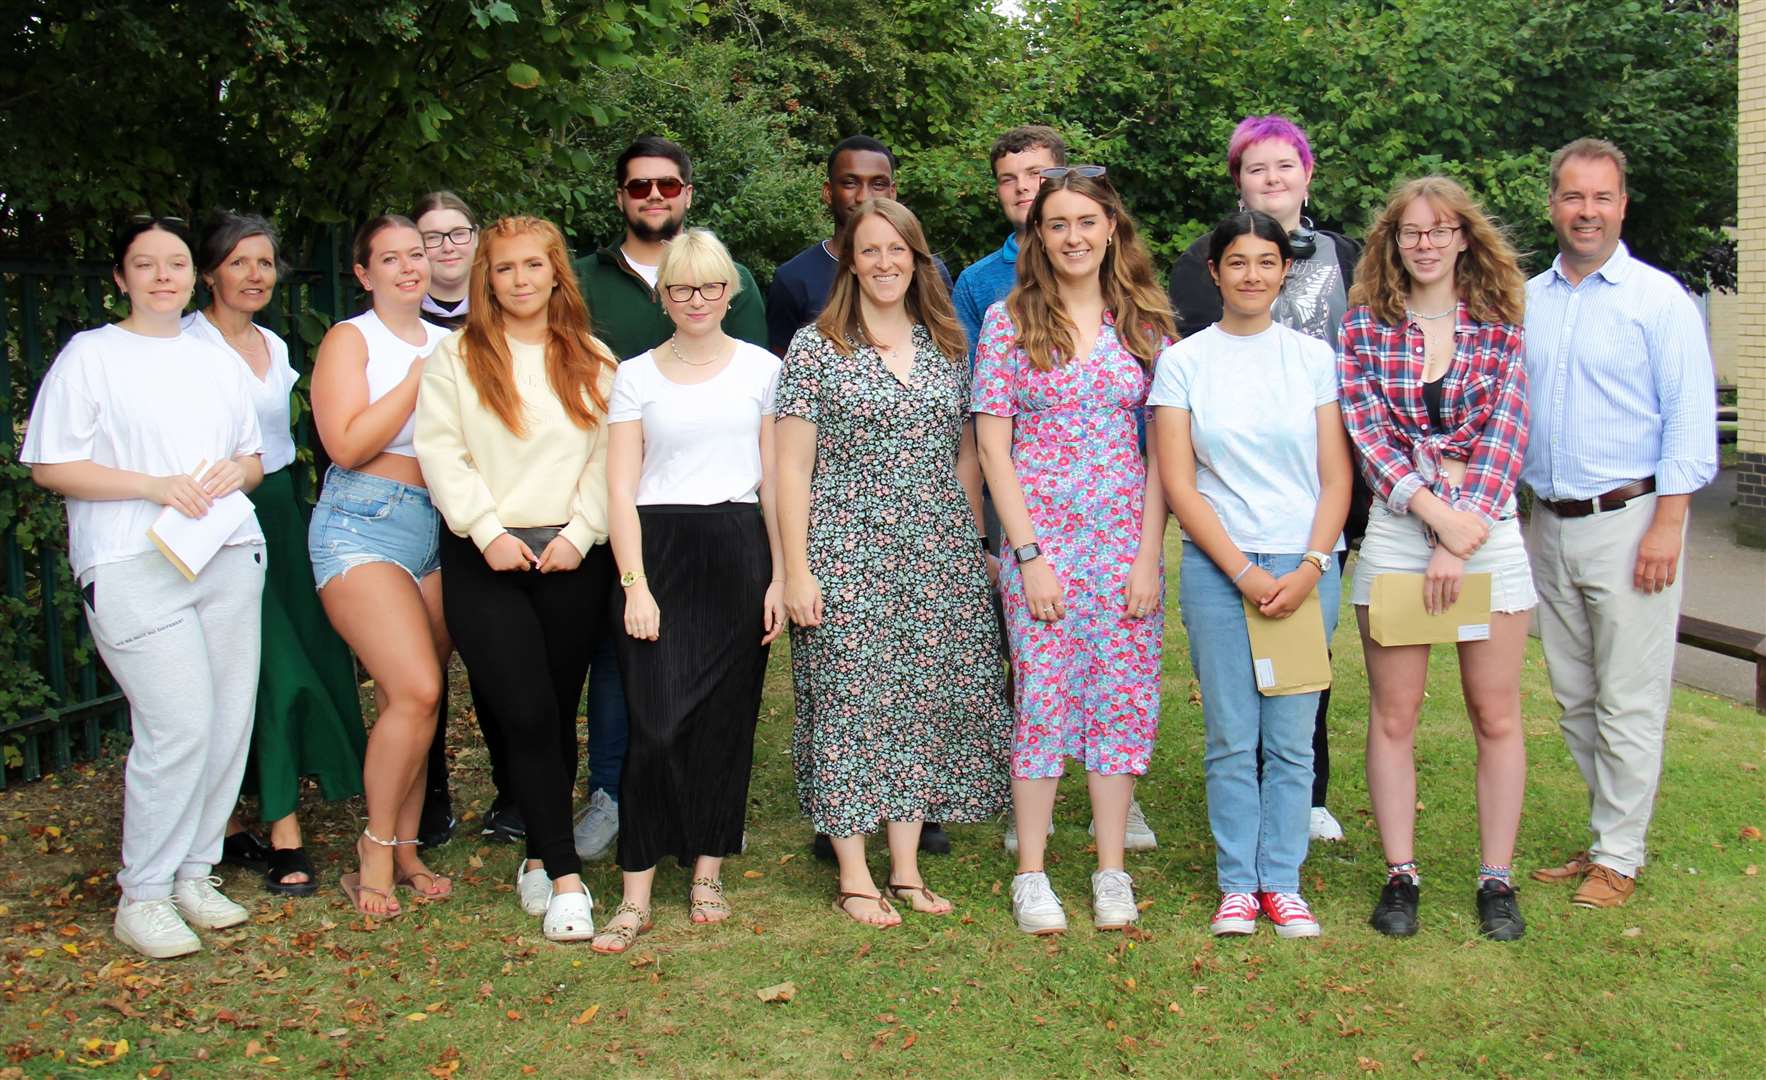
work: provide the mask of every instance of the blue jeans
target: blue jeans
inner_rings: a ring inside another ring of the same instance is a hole
[[[1188,635],[1192,664],[1201,688],[1205,726],[1205,783],[1211,829],[1217,845],[1217,879],[1222,892],[1299,892],[1301,866],[1307,853],[1313,767],[1313,736],[1319,693],[1263,697],[1257,690],[1240,591],[1198,547],[1184,542],[1179,593],[1181,615]],[[1335,564],[1317,585],[1328,640],[1335,631],[1340,600],[1341,576]],[[1278,578],[1300,565],[1300,554],[1246,554],[1256,565]],[[1261,739],[1262,778],[1259,782],[1257,756]]]
[[[620,794],[620,778],[626,756],[627,736],[627,706],[615,649],[615,634],[625,634],[623,626],[610,625],[609,631],[601,635],[591,655],[586,704],[588,769],[588,793],[601,789],[617,802]]]

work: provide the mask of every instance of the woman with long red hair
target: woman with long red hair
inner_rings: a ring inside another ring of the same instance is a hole
[[[612,562],[607,545],[606,417],[616,360],[587,330],[587,317],[560,231],[542,218],[511,217],[486,228],[474,258],[467,325],[442,343],[426,368],[418,400],[416,447],[433,499],[445,522],[439,554],[449,585],[443,609],[458,650],[478,687],[505,727],[509,775],[526,825],[527,857],[517,874],[517,897],[528,915],[544,915],[543,934],[556,942],[591,938],[591,902],[571,836],[570,805],[575,778],[577,708],[611,588]]]

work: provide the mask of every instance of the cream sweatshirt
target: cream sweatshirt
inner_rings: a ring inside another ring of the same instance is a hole
[[[557,526],[582,554],[608,538],[606,465],[607,423],[603,414],[589,431],[575,426],[546,379],[544,347],[507,339],[526,426],[525,435],[517,436],[481,402],[461,359],[461,331],[446,337],[425,362],[415,414],[415,448],[432,500],[454,534],[471,538],[481,551],[509,527]],[[610,395],[615,372],[604,371],[600,391]]]

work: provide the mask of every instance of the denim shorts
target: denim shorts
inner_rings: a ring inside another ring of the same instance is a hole
[[[378,562],[396,563],[417,581],[440,568],[438,551],[440,518],[425,488],[333,465],[328,468],[322,490],[310,520],[308,535],[309,552],[316,588],[322,589],[329,581],[350,568]]]

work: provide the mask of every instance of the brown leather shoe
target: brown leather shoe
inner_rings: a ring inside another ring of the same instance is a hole
[[[1634,893],[1635,879],[1621,874],[1604,865],[1591,864],[1583,882],[1574,895],[1571,902],[1575,906],[1590,908],[1613,908],[1624,905]]]
[[[1591,864],[1588,860],[1588,851],[1577,851],[1561,866],[1536,869],[1529,874],[1533,880],[1549,884],[1559,884],[1581,879],[1588,873]]]

